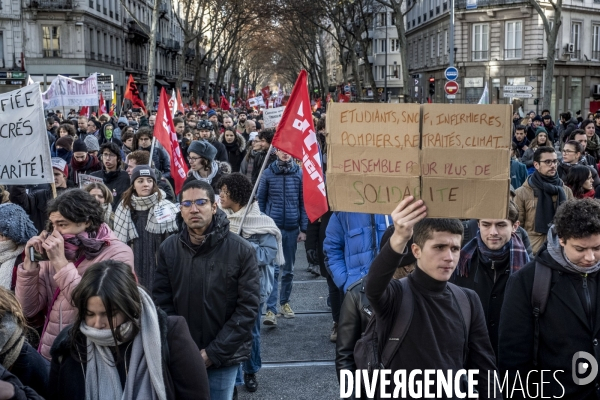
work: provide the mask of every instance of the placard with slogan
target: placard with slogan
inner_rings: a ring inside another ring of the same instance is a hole
[[[420,118],[420,106],[416,104],[402,104],[332,103],[328,105],[327,120],[328,141],[327,184],[329,202],[334,210],[381,214],[389,214],[398,202],[408,195],[418,195],[420,191],[420,165],[419,158],[420,136],[419,130]]]
[[[511,118],[512,113],[510,105],[424,104],[422,110],[422,197],[428,208],[428,217],[487,218],[503,219],[507,217],[510,173]]]
[[[50,183],[54,181],[52,172],[50,151],[44,116],[42,98],[39,82],[16,90],[0,95],[0,184],[20,185]]]
[[[275,128],[281,120],[285,106],[273,108],[263,110],[263,114],[264,128]]]

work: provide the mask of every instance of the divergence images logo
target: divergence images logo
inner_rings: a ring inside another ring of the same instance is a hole
[[[595,380],[598,374],[598,364],[594,356],[584,351],[580,351],[575,353],[572,359],[572,377],[575,384],[580,385],[585,385],[589,384]],[[585,378],[579,378],[578,375],[583,375],[589,373],[589,375]],[[585,361],[580,360],[584,359]]]

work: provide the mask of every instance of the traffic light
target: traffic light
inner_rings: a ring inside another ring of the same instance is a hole
[[[429,80],[429,94],[433,96],[435,93],[435,79],[434,77],[430,77]]]

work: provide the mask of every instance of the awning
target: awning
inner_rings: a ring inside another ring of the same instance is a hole
[[[156,79],[155,81],[162,86],[168,87],[171,85],[165,81],[160,79]]]

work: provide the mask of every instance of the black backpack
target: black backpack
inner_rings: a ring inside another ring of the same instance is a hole
[[[534,321],[534,333],[533,356],[533,365],[538,366],[539,340],[539,321],[540,315],[544,313],[546,307],[550,289],[552,274],[551,268],[545,266],[539,262],[536,262],[535,267],[531,302],[532,302]]]
[[[414,311],[414,297],[407,277],[399,280],[402,287],[402,300],[398,316],[395,320],[388,338],[386,342],[380,345],[378,341],[376,321],[376,314],[371,317],[361,338],[357,342],[354,349],[354,357],[357,369],[368,370],[370,375],[374,370],[388,368],[391,360],[399,348],[410,326]],[[463,289],[449,282],[447,284],[458,303],[462,317],[465,329],[465,350],[463,363],[466,362],[468,354],[468,337],[470,329],[471,315],[471,307],[469,299]]]

